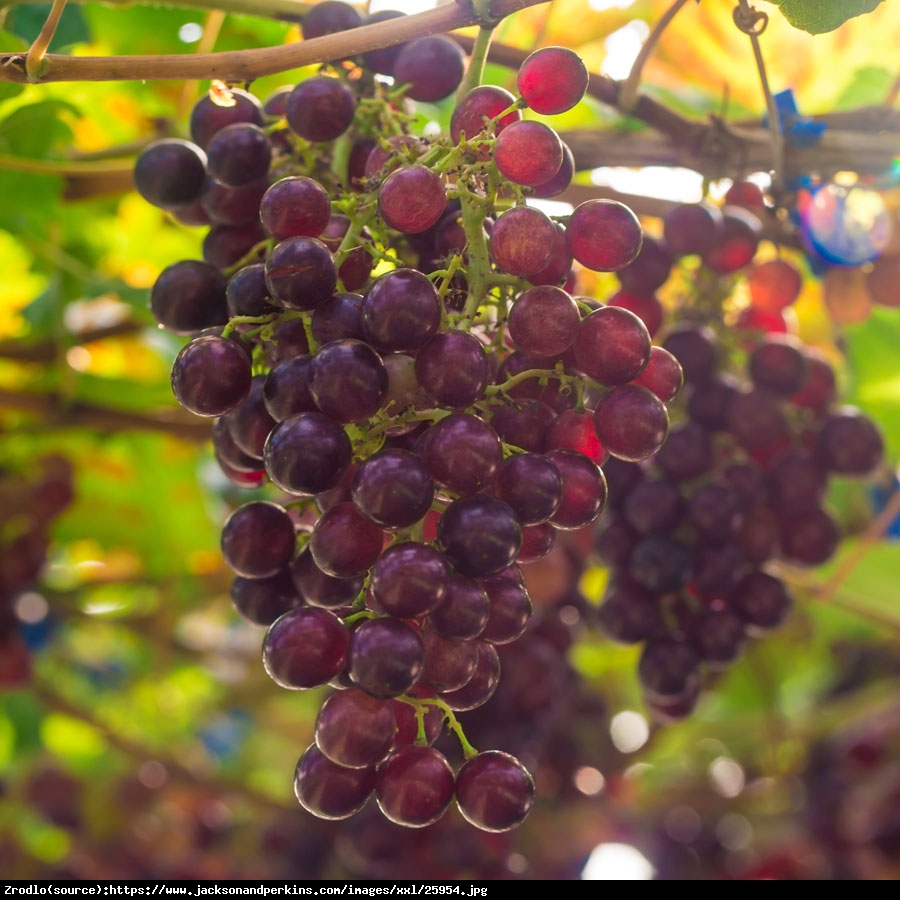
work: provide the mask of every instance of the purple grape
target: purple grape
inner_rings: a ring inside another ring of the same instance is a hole
[[[490,614],[487,624],[479,636],[481,640],[487,641],[495,645],[507,644],[517,639],[524,633],[533,613],[533,604],[526,588],[516,580],[499,575],[491,578],[483,579],[481,583],[489,597],[490,605]]]
[[[363,328],[368,340],[380,351],[392,351],[407,352],[416,350],[425,344],[438,330],[441,317],[441,305],[437,291],[428,277],[415,269],[401,268],[382,276],[376,280],[364,297],[362,305]]]
[[[355,115],[357,101],[352,92],[344,83],[333,77],[317,75],[300,82],[288,97],[286,103],[286,116],[288,124],[292,131],[309,141],[316,142],[332,141],[347,131]]]
[[[489,377],[489,362],[484,346],[475,335],[463,331],[440,331],[419,350],[415,363],[415,374],[421,388],[439,405],[451,408],[464,407],[476,401],[483,393]]]
[[[352,605],[358,597],[363,586],[363,578],[337,578],[322,572],[315,563],[307,545],[290,564],[290,572],[294,585],[306,603],[312,606],[336,610]]]
[[[791,597],[780,580],[762,571],[754,571],[744,577],[727,598],[728,607],[738,614],[746,624],[748,630],[751,634],[758,635],[775,628],[783,623],[791,611],[792,603]]]
[[[135,187],[145,200],[156,207],[169,209],[190,204],[199,199],[205,183],[207,157],[201,148],[195,144],[181,139],[167,138],[152,143],[142,151],[135,163],[134,170]]]
[[[453,93],[461,82],[464,72],[464,55],[460,46],[446,35],[432,35],[413,40],[405,44],[395,60],[393,73],[396,84],[409,84],[408,97],[416,101],[433,102],[443,99]]]
[[[451,563],[461,574],[473,577],[487,577],[497,574],[514,562],[522,545],[521,526],[512,508],[502,501],[482,495],[475,495],[456,500],[445,509],[439,521],[437,531],[437,542]]]
[[[289,417],[274,427],[265,446],[264,460],[267,473],[274,484],[289,493],[301,495],[317,494],[337,485],[350,464],[352,451],[350,440],[341,426],[322,414],[315,412],[305,412]]]
[[[538,272],[550,264],[556,237],[556,227],[546,214],[533,207],[520,206],[507,210],[498,217],[491,230],[489,245],[491,257],[498,268],[512,275],[525,276]]]
[[[368,419],[382,407],[388,388],[388,373],[379,354],[364,342],[355,340],[344,340],[327,343],[312,359],[309,371],[308,389],[320,410],[332,419],[347,423]]]
[[[816,453],[821,462],[829,472],[847,476],[858,476],[868,474],[876,468],[884,456],[884,441],[875,423],[855,409],[847,407],[837,410],[825,420],[817,437]]]
[[[577,451],[563,450],[553,450],[545,454],[545,458],[551,462],[559,471],[562,481],[562,497],[561,502],[555,513],[551,516],[550,521],[556,528],[564,530],[574,530],[584,527],[592,522],[598,517],[606,502],[607,490],[606,480],[602,471],[592,460]]]
[[[225,293],[229,315],[235,316],[261,316],[267,313],[274,312],[276,308],[271,304],[265,279],[265,268],[263,264],[257,263],[243,267],[234,274],[227,284]]]
[[[527,816],[533,804],[535,793],[535,786],[531,775],[516,758],[502,751],[493,750],[480,753],[468,760],[458,772],[456,780],[456,798],[459,809],[465,819],[476,827],[484,831],[499,832],[507,831],[519,825]]]
[[[227,413],[222,418],[239,448],[251,457],[262,460],[265,442],[276,423],[269,414],[264,402],[263,391],[265,376],[259,375],[252,378],[250,391],[244,401],[239,406]]]
[[[594,424],[597,435],[605,449],[612,455],[628,461],[636,462],[651,456],[664,444],[668,431],[668,416],[665,406],[651,391],[637,385],[627,384],[613,388],[599,399],[594,410]]]
[[[309,372],[311,357],[303,355],[282,360],[270,370],[266,377],[263,389],[265,405],[275,422],[281,422],[292,416],[305,412],[318,412],[318,407],[309,392]]]
[[[222,529],[221,548],[226,564],[237,574],[246,578],[263,578],[273,576],[286,567],[293,557],[296,545],[294,524],[289,514],[283,507],[269,501],[251,501],[236,509],[227,519]]]
[[[333,341],[346,339],[363,340],[361,303],[363,298],[357,293],[338,292],[313,311],[311,328],[314,339],[321,346]]]
[[[269,254],[266,263],[266,279],[272,297],[285,307],[298,310],[310,310],[326,302],[334,292],[338,280],[332,256],[325,244],[315,238],[303,237],[291,237],[277,244]]]
[[[446,639],[427,629],[420,632],[424,650],[424,666],[419,684],[426,684],[435,690],[448,691],[462,688],[474,674],[477,665],[478,655],[477,646],[471,641],[463,641]]]
[[[699,678],[698,671],[699,658],[688,643],[668,638],[660,638],[648,641],[641,655],[638,667],[638,675],[639,681],[647,697],[667,702],[692,692]]]
[[[302,607],[284,614],[270,626],[263,643],[263,663],[267,673],[281,687],[293,690],[309,689],[325,684],[343,670],[347,658],[350,636],[338,617],[324,608]]]
[[[442,692],[438,695],[454,712],[467,712],[484,705],[495,693],[500,680],[501,664],[499,655],[495,647],[487,641],[479,640],[475,642],[478,649],[478,658],[474,674],[464,686],[454,691]]]
[[[508,320],[509,333],[519,351],[537,356],[553,357],[561,355],[572,345],[580,331],[581,318],[577,305],[570,295],[560,288],[549,285],[539,285],[520,293],[510,308]]]
[[[474,494],[482,490],[490,483],[502,459],[502,447],[496,432],[479,418],[466,414],[457,413],[446,417],[434,425],[425,433],[421,447],[421,458],[434,480],[451,491],[463,495]]]
[[[397,748],[378,767],[376,794],[379,808],[386,818],[402,826],[420,828],[434,823],[444,815],[454,796],[455,781],[452,769],[443,754],[433,748],[410,745]]]
[[[214,417],[221,416],[238,406],[249,394],[252,380],[250,360],[243,348],[234,341],[213,335],[197,337],[181,349],[173,364],[171,376],[172,389],[178,403],[193,414],[204,417]]]
[[[563,499],[563,481],[558,469],[551,461],[538,454],[526,452],[508,457],[500,466],[493,484],[493,491],[497,497],[510,505],[523,525],[530,525],[548,521],[558,509]]]
[[[428,545],[411,542],[405,542],[392,545],[381,554],[372,568],[370,586],[375,603],[383,612],[400,619],[412,619],[421,617],[433,611],[443,599],[446,593],[449,576],[448,566],[442,554]]]
[[[243,619],[255,625],[268,627],[281,615],[302,604],[303,601],[293,582],[289,570],[283,569],[274,575],[266,578],[246,578],[235,575],[231,585],[230,594],[233,606]]]
[[[226,91],[210,91],[196,102],[190,115],[190,131],[192,139],[198,146],[206,148],[216,133],[225,127],[238,123],[248,123],[262,127],[265,123],[262,107],[257,98],[248,92],[237,88],[231,88]]]
[[[418,680],[424,664],[424,651],[421,640],[415,630],[405,623],[393,618],[378,618],[365,620],[353,630],[350,641],[348,671],[352,682],[371,696],[384,699],[398,696],[409,690]]]
[[[567,237],[573,257],[583,265],[596,271],[615,271],[623,268],[637,257],[642,243],[642,231],[637,216],[626,206],[616,201],[599,199],[585,201],[574,210],[567,226]]]
[[[380,554],[384,541],[384,531],[363,518],[352,502],[342,502],[334,505],[321,516],[315,526],[308,546],[317,565],[323,572],[338,578],[355,578],[365,575]]]
[[[203,261],[185,260],[169,266],[157,277],[150,294],[150,308],[156,321],[170,332],[186,335],[196,334],[210,327],[227,324],[228,318],[228,306],[226,300],[226,281],[217,268]]]
[[[367,459],[360,466],[352,484],[352,498],[359,511],[368,519],[385,529],[391,530],[407,528],[421,520],[431,507],[435,491],[434,482],[426,467],[419,457],[406,451],[386,449]]]
[[[311,744],[299,761],[295,773],[294,788],[298,801],[306,810],[319,818],[331,820],[340,820],[348,818],[361,810],[374,789],[376,781],[376,767],[351,768],[335,764],[322,754],[316,744]]]
[[[322,753],[335,764],[352,768],[362,768],[378,764],[389,754],[398,730],[391,702],[374,698],[360,690],[353,688],[331,694],[322,705],[316,717],[315,734],[316,744]]]
[[[455,574],[448,579],[444,596],[440,602],[428,615],[427,624],[434,633],[450,640],[467,641],[478,637],[487,623],[490,612],[490,601],[482,585],[474,579]]]
[[[419,234],[436,225],[445,211],[447,204],[444,182],[438,174],[422,165],[411,165],[397,168],[387,176],[378,193],[378,209],[386,225],[404,234]]]
[[[598,622],[602,630],[611,639],[624,644],[632,644],[642,642],[659,633],[663,626],[663,620],[658,597],[629,578],[623,577],[615,579],[603,597],[603,601],[597,612]]]
[[[246,186],[266,176],[271,160],[271,148],[265,132],[258,126],[248,123],[236,123],[219,130],[213,137],[207,147],[207,168],[210,176],[227,187],[234,188]]]
[[[589,376],[607,385],[623,385],[637,377],[649,362],[651,351],[651,341],[649,332],[643,322],[633,313],[623,308],[606,306],[596,310],[580,321],[574,339],[574,354],[579,368]]]
[[[268,188],[260,201],[260,216],[263,228],[278,241],[295,236],[319,237],[325,229],[331,218],[330,200],[327,192],[318,181],[304,176],[292,176],[281,179]]]

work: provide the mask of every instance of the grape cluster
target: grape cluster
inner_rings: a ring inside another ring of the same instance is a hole
[[[574,52],[553,46],[533,53],[518,70],[518,97],[499,87],[481,86],[465,92],[453,109],[449,139],[413,137],[404,102],[448,98],[464,78],[465,58],[454,41],[437,35],[330,67],[260,104],[250,93],[217,87],[192,110],[191,141],[171,139],[152,144],[137,161],[134,180],[142,196],[184,221],[210,220],[202,261],[179,261],[162,272],[151,291],[151,308],[162,327],[191,338],[173,363],[172,390],[184,408],[213,420],[213,446],[225,475],[249,489],[270,482],[282,494],[249,501],[234,511],[222,529],[222,555],[235,574],[231,598],[242,616],[266,629],[262,662],[273,681],[290,690],[335,687],[318,712],[314,741],[297,764],[294,789],[301,805],[321,818],[340,820],[356,814],[372,795],[389,821],[417,829],[438,821],[454,799],[464,818],[484,831],[506,831],[525,819],[535,797],[532,777],[518,759],[503,751],[475,752],[456,716],[484,705],[498,687],[502,648],[526,632],[533,605],[518,565],[547,555],[559,532],[587,528],[601,513],[608,488],[600,464],[609,453],[634,461],[660,448],[669,429],[665,397],[656,380],[640,381],[655,357],[648,328],[631,310],[599,306],[566,290],[574,261],[598,271],[620,270],[638,257],[643,237],[637,217],[620,202],[583,202],[564,223],[525,202],[564,191],[574,172],[572,156],[551,126],[521,116],[524,107],[552,115],[574,107],[587,89],[587,70]],[[353,26],[342,3],[320,3],[303,25],[308,36]],[[457,770],[434,744],[445,723],[459,738],[465,759]],[[681,381],[675,357],[659,349],[667,373]]]
[[[11,468],[0,470],[0,690],[18,687],[26,683],[30,675],[30,663],[28,649],[22,639],[15,607],[17,598],[36,583],[45,563],[49,545],[49,525],[71,504],[73,497],[72,468],[64,456],[44,456],[37,460],[37,471],[24,473]]]
[[[610,637],[626,643],[644,642],[637,674],[649,709],[663,721],[688,715],[700,693],[702,669],[721,670],[741,655],[747,640],[779,626],[791,612],[791,594],[770,566],[776,559],[798,566],[816,566],[828,560],[837,548],[841,531],[824,503],[830,477],[867,476],[883,458],[883,442],[875,423],[855,409],[837,406],[834,372],[821,354],[791,337],[773,334],[757,341],[747,356],[743,377],[720,370],[721,347],[714,331],[704,326],[685,324],[670,329],[663,345],[684,363],[686,420],[674,426],[664,447],[643,465],[616,463],[607,466],[612,510],[596,536],[595,549],[613,573],[599,613],[601,626]]]

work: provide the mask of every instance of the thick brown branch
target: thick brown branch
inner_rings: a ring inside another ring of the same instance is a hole
[[[446,4],[430,10],[403,18],[384,21],[290,45],[206,54],[104,57],[74,57],[52,54],[44,56],[39,81],[197,80],[216,79],[232,83],[247,83],[259,77],[300,67],[358,55],[371,50],[390,46],[424,36],[479,24],[481,17],[468,2]],[[24,53],[0,53],[0,81],[31,82],[24,68]],[[495,0],[490,9],[491,16],[499,19],[523,8],[543,3],[548,0]]]
[[[56,427],[70,427],[91,428],[106,432],[117,432],[125,430],[135,430],[167,433],[184,440],[203,442],[211,437],[210,425],[178,410],[164,411],[154,414],[141,415],[80,402],[69,403],[61,396],[50,393],[24,392],[0,390],[0,407],[26,411],[51,420]]]

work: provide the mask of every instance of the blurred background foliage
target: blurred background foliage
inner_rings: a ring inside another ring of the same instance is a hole
[[[578,621],[577,607],[562,604],[574,592],[596,605],[606,574],[590,562],[590,535],[575,538],[529,572],[536,605],[559,611],[578,638],[568,656],[580,679],[541,701],[556,712],[547,754],[537,771],[539,801],[525,825],[510,836],[477,834],[453,817],[421,832],[396,831],[364,815],[352,823],[319,823],[297,808],[290,780],[297,758],[310,741],[319,694],[279,691],[261,668],[259,631],[233,613],[217,541],[221,522],[248,495],[224,479],[212,462],[208,425],[178,411],[169,388],[169,366],[182,341],[157,329],[148,310],[148,290],[165,265],[201,255],[202,234],[145,203],[130,187],[137,149],[160,135],[186,135],[187,114],[207,83],[159,82],[0,84],[0,486],[4,578],[32,552],[47,560],[13,606],[22,643],[0,654],[0,865],[6,877],[444,877],[577,878],[597,846],[626,845],[642,851],[644,869],[626,854],[602,857],[601,878],[647,874],[673,878],[900,877],[900,608],[897,603],[898,527],[890,518],[865,532],[896,486],[891,474],[900,454],[900,310],[883,308],[843,315],[823,301],[828,285],[796,254],[806,279],[797,310],[799,333],[838,364],[843,399],[870,413],[883,429],[890,455],[882,484],[838,483],[830,498],[849,537],[830,566],[797,574],[799,603],[790,623],[754,646],[707,692],[686,722],[650,725],[635,682],[636,649],[614,645]],[[773,91],[790,88],[807,116],[894,102],[900,7],[887,1],[829,33],[813,36],[792,27],[768,2],[769,24],[761,40]],[[733,25],[730,1],[708,0],[685,7],[666,30],[644,71],[642,90],[689,116],[759,121],[764,107],[749,42]],[[274,45],[301,39],[297,24],[200,9],[88,2],[68,5],[51,50],[83,55],[184,53]],[[669,0],[555,0],[519,12],[499,26],[497,40],[524,49],[559,43],[581,52],[590,70],[621,79]],[[0,2],[0,50],[26,49],[43,22],[50,4]],[[554,123],[562,129],[639,127],[597,101],[587,100]],[[299,69],[258,80],[252,88],[260,97],[309,73]],[[447,122],[452,101],[422,109],[422,121]],[[491,64],[487,79],[510,87],[512,72]],[[602,298],[610,282],[585,278],[585,286]],[[881,186],[890,206],[900,206],[889,176]],[[526,695],[542,681],[540,667],[525,679]]]

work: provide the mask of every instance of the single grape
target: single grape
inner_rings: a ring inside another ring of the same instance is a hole
[[[283,507],[268,501],[251,501],[236,509],[227,519],[222,529],[221,548],[226,564],[237,574],[246,578],[263,578],[273,576],[286,567],[293,557],[296,545],[295,529],[290,516]]]
[[[299,82],[288,97],[286,103],[286,116],[288,124],[292,131],[309,141],[316,142],[332,141],[347,131],[355,115],[357,102],[350,88],[336,78],[323,75],[317,75]]]
[[[577,305],[570,295],[560,288],[548,285],[534,286],[519,294],[510,309],[508,320],[509,333],[518,349],[529,354],[548,357],[558,356],[567,350],[573,343],[579,330],[581,319]],[[501,215],[494,232],[503,220]]]
[[[359,689],[352,688],[332,693],[322,705],[316,717],[315,732],[316,745],[325,756],[337,765],[360,768],[376,765],[382,761],[390,751],[397,733],[396,720],[391,702],[371,697]]]
[[[598,271],[615,271],[623,268],[636,258],[641,248],[643,236],[640,224],[634,213],[625,205],[613,200],[588,200],[576,207],[570,218],[567,229],[567,238],[573,257],[585,267]]]
[[[395,749],[378,767],[376,793],[379,809],[391,821],[403,826],[419,828],[432,824],[442,817],[453,799],[455,783],[453,772],[445,756],[434,748],[408,745]]]
[[[456,775],[456,798],[459,809],[465,819],[482,831],[501,832],[515,828],[526,818],[533,804],[535,793],[535,786],[531,775],[516,758],[504,752],[495,750],[480,753],[468,759]]]
[[[270,677],[281,687],[293,690],[309,689],[325,684],[341,672],[346,662],[350,638],[348,632],[336,615],[326,609],[309,607],[302,607],[284,614],[270,626],[263,643],[263,664]]]
[[[305,810],[322,819],[339,820],[348,818],[361,810],[374,789],[376,781],[376,771],[374,766],[365,768],[351,768],[335,764],[325,756],[314,743],[308,748],[300,759],[295,772],[294,785],[295,795]]]
[[[407,95],[413,100],[431,102],[443,99],[454,92],[462,80],[465,66],[465,58],[461,47],[446,35],[432,35],[413,40],[405,44],[395,59],[393,72],[396,85],[409,84]]]
[[[331,217],[330,199],[327,192],[318,181],[304,176],[290,176],[275,182],[261,198],[259,209],[262,225],[270,235],[279,241],[296,236],[319,237],[328,225]]]
[[[226,281],[216,267],[202,261],[184,260],[170,265],[159,274],[151,290],[150,299],[151,312],[158,323],[170,332],[185,335],[197,334],[207,328],[227,324],[229,312],[226,297]]]
[[[424,664],[424,650],[417,632],[407,624],[395,618],[366,619],[353,630],[350,640],[348,667],[350,678],[358,687],[373,697],[385,699],[399,696],[409,690],[418,680]]]
[[[513,562],[521,548],[521,526],[512,508],[505,502],[480,494],[462,498],[451,503],[442,514],[437,529],[437,542],[451,563],[461,574],[473,577],[487,577],[497,574]]]
[[[205,182],[207,157],[201,148],[190,142],[173,137],[154,142],[142,151],[135,163],[134,170],[135,187],[145,200],[155,206],[165,209],[169,209],[193,203],[200,198]]]
[[[665,407],[658,397],[646,388],[631,383],[613,388],[598,400],[594,413],[594,424],[597,435],[604,448],[612,455],[628,461],[636,462],[651,456],[662,446],[668,433],[668,414]]]
[[[207,335],[196,338],[182,348],[172,366],[171,381],[173,393],[181,406],[196,415],[204,417],[214,417],[221,416],[238,406],[248,395],[252,384],[251,363],[246,351],[238,344],[231,340],[213,335]]]
[[[494,148],[494,161],[501,174],[510,181],[520,185],[533,187],[547,183],[559,170],[563,161],[562,144],[557,133],[547,125],[533,120],[522,120],[509,125],[497,136]]]
[[[438,174],[422,165],[413,165],[397,168],[387,176],[378,193],[378,206],[380,214],[388,226],[405,234],[419,234],[436,225],[446,210],[447,199],[443,180]]]

